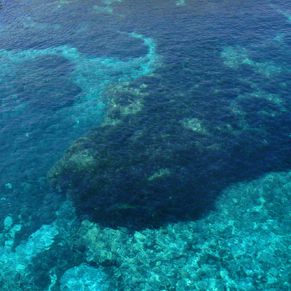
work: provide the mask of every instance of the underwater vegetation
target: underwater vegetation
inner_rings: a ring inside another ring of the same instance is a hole
[[[144,77],[130,83],[130,90],[127,83],[109,90],[107,96],[108,114],[103,125],[76,141],[50,172],[49,177],[55,189],[69,194],[79,214],[104,225],[113,227],[124,226],[131,228],[157,227],[165,223],[197,219],[213,208],[213,203],[221,191],[232,183],[254,179],[269,171],[281,171],[290,168],[290,137],[291,119],[290,114],[291,104],[289,99],[282,100],[279,94],[272,94],[259,84],[250,84],[246,91],[238,89],[247,86],[249,72],[267,82],[287,72],[273,64],[252,61],[244,49],[226,48],[221,53],[222,60],[229,69],[241,72],[241,79],[233,79],[229,74],[224,82],[232,82],[230,97],[224,91],[218,101],[216,96],[210,96],[199,98],[195,97],[195,88],[182,93],[183,85],[174,87],[170,82],[173,73],[165,66],[157,70],[153,76]],[[282,82],[277,85],[285,88]],[[217,100],[211,103],[213,97]]]
[[[114,229],[84,220],[80,226],[78,238],[75,242],[76,247],[84,246],[87,262],[99,265],[111,266],[113,273],[109,273],[112,282],[117,290],[251,290],[290,290],[290,259],[289,250],[291,241],[290,236],[290,207],[289,203],[291,187],[290,171],[283,173],[270,173],[256,180],[245,183],[239,183],[224,190],[216,201],[216,210],[210,212],[208,216],[200,220],[171,224],[155,229],[147,229],[139,231],[131,232],[123,228]]]
[[[70,144],[74,140],[84,133],[93,125],[99,124],[103,114],[104,108],[102,97],[105,88],[113,82],[123,82],[137,78],[145,74],[150,74],[157,63],[154,41],[141,35],[130,33],[123,33],[122,37],[130,43],[138,42],[141,47],[145,47],[145,52],[142,56],[124,59],[112,57],[96,57],[80,52],[77,48],[67,45],[46,48],[24,49],[0,49],[1,64],[0,77],[0,89],[1,93],[0,112],[1,137],[0,142],[1,180],[0,191],[3,196],[3,201],[1,205],[17,200],[22,205],[20,211],[25,212],[34,205],[45,201],[47,185],[46,173],[53,163]],[[11,211],[19,213],[18,209],[5,206],[2,211],[4,215],[12,215]],[[56,201],[50,204],[58,207]],[[23,215],[31,215],[29,211]]]
[[[78,290],[85,286],[90,290],[222,290],[225,288],[239,290],[289,290],[290,262],[289,250],[290,246],[290,193],[291,189],[290,172],[270,173],[250,182],[238,183],[224,190],[215,202],[215,210],[210,211],[208,215],[200,220],[168,224],[158,228],[132,231],[127,228],[116,228],[104,227],[87,219],[78,224],[71,204],[65,203],[59,211],[57,220],[50,225],[45,225],[35,232],[28,241],[14,246],[16,251],[12,250],[14,233],[22,227],[14,223],[10,216],[6,218],[1,233],[1,250],[0,263],[2,268],[0,285],[3,290],[20,290],[34,286],[35,290]],[[15,278],[19,279],[20,286],[14,282]]]
[[[290,290],[290,235],[291,103],[290,4],[283,0],[263,1],[169,0],[165,1],[97,0],[18,0],[5,1],[0,15],[0,291],[33,290],[37,291],[124,290],[203,290],[211,291],[230,290]]]

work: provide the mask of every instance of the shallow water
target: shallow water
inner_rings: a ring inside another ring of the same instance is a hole
[[[0,12],[0,211],[3,226],[0,236],[0,290],[290,290],[290,266],[290,234],[291,102],[291,53],[291,5],[282,0],[272,1],[153,1],[104,0],[100,1],[13,1],[2,1]],[[104,162],[96,161],[97,152]],[[71,150],[63,155],[72,144]]]

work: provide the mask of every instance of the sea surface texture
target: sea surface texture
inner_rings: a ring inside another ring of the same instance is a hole
[[[0,291],[34,290],[57,291],[157,290],[254,291],[291,291],[291,69],[291,2],[284,0],[158,0],[0,0]]]

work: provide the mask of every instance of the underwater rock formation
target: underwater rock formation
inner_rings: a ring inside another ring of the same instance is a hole
[[[1,270],[0,279],[0,290],[23,290],[24,282],[29,283],[31,278],[30,268],[33,263],[32,262],[45,252],[49,250],[54,243],[56,238],[59,234],[58,230],[54,224],[48,225],[42,225],[42,227],[30,235],[29,239],[17,245],[16,242],[16,235],[21,231],[22,225],[20,224],[14,224],[12,217],[7,216],[4,221],[3,225],[4,227],[0,234],[0,266]]]
[[[117,82],[108,89],[104,101],[107,106],[107,114],[103,125],[76,141],[63,157],[48,174],[54,188],[70,195],[80,215],[84,215],[107,226],[124,226],[136,228],[159,226],[165,223],[196,219],[211,209],[219,193],[232,183],[254,179],[269,171],[282,171],[291,167],[290,151],[291,103],[288,98],[289,76],[289,68],[270,61],[253,59],[250,51],[240,46],[231,47],[222,47],[215,68],[212,61],[203,63],[185,62],[184,67],[164,58],[163,63],[159,68],[133,81],[127,80]]]
[[[290,254],[288,250],[290,243],[290,206],[286,201],[290,200],[291,186],[291,171],[278,173],[270,173],[250,182],[236,184],[224,190],[216,201],[216,210],[211,212],[201,220],[169,224],[156,229],[146,229],[133,232],[122,229],[115,229],[103,227],[96,223],[85,221],[81,222],[78,239],[74,242],[76,246],[85,249],[87,263],[111,266],[114,270],[113,286],[110,290],[187,290],[290,290],[289,270]]]
[[[217,96],[209,97],[206,111],[204,99],[174,90],[169,78],[157,75],[142,78],[134,82],[110,90],[107,97],[108,115],[103,125],[75,142],[63,157],[48,174],[54,188],[70,194],[79,213],[105,225],[138,228],[159,226],[164,223],[198,218],[213,207],[213,202],[222,189],[232,183],[255,178],[267,171],[284,169],[291,163],[287,153],[290,146],[290,139],[287,132],[291,121],[287,109],[291,105],[286,103],[278,105],[274,102],[271,95],[263,91],[239,94],[234,98],[225,97],[219,102],[212,102]],[[273,136],[276,129],[276,140]]]
[[[108,290],[109,286],[106,282],[106,276],[102,270],[95,268],[85,264],[81,264],[70,269],[65,272],[61,279],[61,285],[60,290],[64,291],[68,290],[75,291],[83,290],[94,291]]]
[[[195,187],[202,197],[204,190],[197,187],[197,180],[205,179],[197,171],[200,153],[195,138],[190,138],[197,133],[190,130],[177,120],[175,115],[171,118],[164,119],[160,112],[155,107],[145,110],[145,108],[137,109],[142,102],[132,93],[127,92],[127,96],[115,94],[116,102],[118,106],[112,106],[106,123],[90,135],[81,139],[74,144],[62,161],[57,164],[50,175],[53,184],[61,190],[73,189],[72,196],[77,205],[77,209],[81,210],[85,213],[92,214],[95,218],[107,220],[113,222],[128,220],[125,224],[139,224],[150,220],[153,224],[163,216],[170,216],[181,211],[185,211],[185,205],[189,205],[192,210],[199,212],[204,202],[200,198],[189,201]],[[163,118],[167,123],[160,123]],[[128,108],[136,108],[129,111]]]

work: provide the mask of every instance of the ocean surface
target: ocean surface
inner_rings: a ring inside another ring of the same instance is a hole
[[[291,290],[291,86],[291,3],[285,0],[235,0],[229,1],[203,0],[0,0],[0,290],[71,290],[75,291],[120,290]]]

